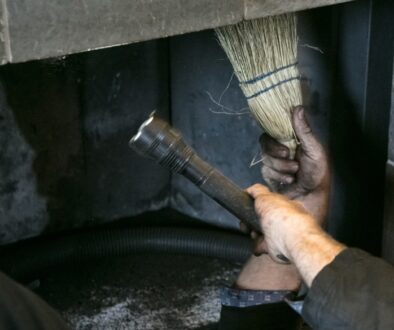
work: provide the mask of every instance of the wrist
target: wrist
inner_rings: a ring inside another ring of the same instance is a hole
[[[283,222],[281,228],[277,228],[277,232],[282,234],[277,236],[280,240],[276,241],[279,242],[280,252],[288,258],[293,263],[293,254],[298,251],[301,247],[307,243],[311,236],[318,235],[324,233],[322,229],[313,217],[307,213],[302,214],[298,214],[291,217],[290,221]]]

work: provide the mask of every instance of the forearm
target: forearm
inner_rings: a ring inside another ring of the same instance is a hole
[[[310,287],[315,277],[322,269],[333,261],[337,255],[343,251],[346,247],[342,244],[336,241],[322,230],[320,227],[316,226],[311,228],[298,237],[294,237],[290,240],[288,240],[287,247],[287,255],[296,267],[301,275],[306,285]]]

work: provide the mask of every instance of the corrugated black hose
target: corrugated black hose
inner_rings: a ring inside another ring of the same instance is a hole
[[[52,269],[65,264],[75,266],[87,260],[97,260],[104,257],[113,257],[144,253],[158,253],[181,254],[216,258],[239,262],[245,261],[251,250],[251,242],[248,237],[233,233],[210,229],[204,229],[169,227],[148,227],[140,228],[107,228],[73,233],[55,237],[39,237],[0,247],[0,269],[13,278],[23,282],[34,280]]]

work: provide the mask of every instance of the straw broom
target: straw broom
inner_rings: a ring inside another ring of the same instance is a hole
[[[294,158],[297,142],[291,121],[291,112],[294,107],[302,104],[301,85],[301,77],[297,65],[297,42],[298,44],[295,13],[282,15],[241,22],[235,25],[218,28],[216,32],[219,42],[226,53],[233,67],[241,88],[248,102],[251,111],[266,133],[290,149],[290,158]]]

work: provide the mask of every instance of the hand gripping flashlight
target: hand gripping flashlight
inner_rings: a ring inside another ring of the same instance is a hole
[[[140,127],[136,135],[132,137],[129,143],[130,147],[138,153],[154,160],[163,166],[168,168],[174,172],[181,174],[187,178],[208,195],[243,222],[250,228],[259,233],[262,233],[261,227],[254,210],[254,202],[251,196],[249,195],[224,175],[200,158],[190,146],[186,144],[180,133],[163,120],[151,115]],[[282,262],[288,260],[283,256],[277,256]]]

